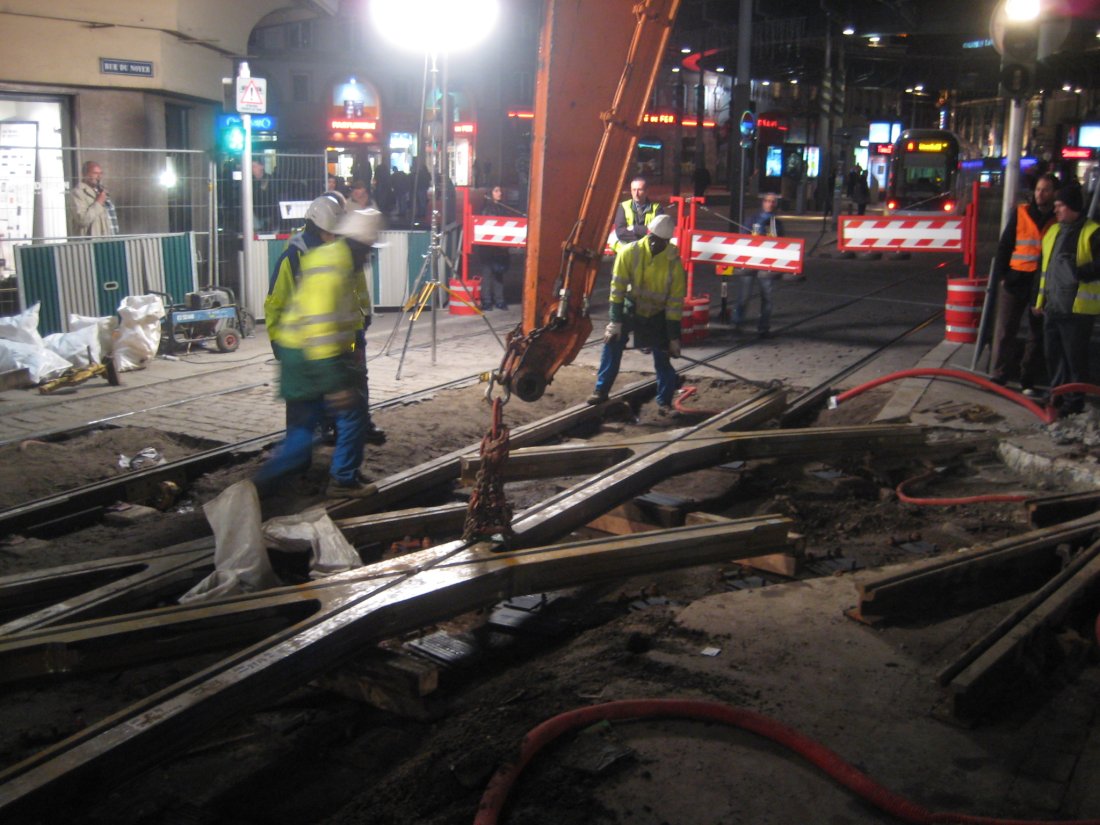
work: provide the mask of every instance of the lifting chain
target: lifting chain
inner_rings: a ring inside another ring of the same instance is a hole
[[[503,424],[504,399],[498,398],[492,401],[492,425],[482,440],[480,447],[481,464],[477,474],[474,489],[470,499],[464,527],[463,540],[468,542],[487,539],[499,533],[506,540],[514,535],[511,525],[512,509],[504,494],[503,468],[509,454],[509,428]]]

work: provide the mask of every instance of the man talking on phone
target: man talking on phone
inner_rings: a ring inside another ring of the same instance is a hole
[[[96,161],[87,161],[82,165],[82,181],[69,192],[69,208],[68,212],[70,236],[109,236],[118,234],[118,224],[114,205],[102,182],[102,168]]]

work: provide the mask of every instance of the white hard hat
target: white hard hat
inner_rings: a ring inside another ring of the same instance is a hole
[[[671,239],[675,230],[675,223],[672,217],[665,214],[655,216],[648,225],[648,232],[660,238],[667,240]]]
[[[314,199],[307,208],[305,218],[311,221],[319,228],[325,231],[334,233],[340,219],[345,213],[345,209],[342,197],[338,200],[330,195],[334,193],[327,193]]]
[[[362,210],[353,210],[346,213],[341,217],[336,229],[334,230],[335,234],[340,235],[367,245],[373,245],[377,240],[379,235],[383,228],[383,217],[380,211],[374,208],[369,207]]]

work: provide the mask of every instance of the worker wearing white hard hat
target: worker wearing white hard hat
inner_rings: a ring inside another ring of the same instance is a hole
[[[676,230],[672,216],[660,214],[654,217],[648,225],[648,234],[644,239],[622,246],[616,255],[610,292],[609,321],[605,331],[603,351],[594,391],[587,401],[594,405],[606,401],[618,373],[627,338],[632,331],[635,338],[635,347],[651,349],[657,378],[658,414],[671,416],[677,378],[669,357],[680,357],[681,318],[686,290],[686,274],[677,249],[670,241]]]
[[[306,252],[300,260],[301,272],[297,287],[273,338],[280,351],[280,393],[287,403],[287,433],[284,442],[253,479],[262,496],[277,492],[281,481],[310,467],[314,432],[327,416],[336,423],[336,439],[329,469],[328,495],[339,498],[369,497],[377,490],[361,474],[365,443],[370,426],[366,390],[365,363],[365,331],[370,322],[371,302],[363,267],[382,228],[382,218],[376,209],[366,209],[339,214],[330,230],[322,230],[327,242]]]

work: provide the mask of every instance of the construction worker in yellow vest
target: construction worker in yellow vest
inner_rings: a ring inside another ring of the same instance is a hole
[[[635,347],[651,349],[657,380],[658,413],[663,416],[673,415],[672,404],[677,382],[676,372],[669,357],[681,357],[681,320],[686,289],[686,274],[677,249],[670,241],[676,225],[671,216],[659,215],[649,224],[649,234],[645,239],[623,246],[616,255],[610,292],[609,317],[595,388],[587,400],[590,405],[606,402],[618,373],[627,338],[632,331],[635,336]]]
[[[314,432],[327,416],[336,422],[336,440],[329,471],[328,495],[344,498],[370,496],[376,491],[360,474],[367,423],[361,356],[366,328],[370,324],[371,301],[362,267],[382,227],[382,216],[376,209],[348,212],[339,218],[334,231],[337,238],[306,252],[301,258],[301,278],[276,331],[281,370],[280,393],[287,403],[287,438],[253,479],[261,496],[273,492],[277,482],[291,474],[304,472],[310,466]]]
[[[1057,222],[1042,239],[1042,266],[1035,309],[1043,315],[1044,348],[1052,387],[1088,381],[1088,348],[1096,315],[1100,314],[1100,231],[1100,224],[1085,216],[1082,190],[1074,184],[1060,188],[1054,195],[1054,209]],[[1079,413],[1084,410],[1084,393],[1069,392],[1053,398],[1061,416]]]
[[[1040,266],[1042,237],[1055,222],[1053,210],[1053,197],[1059,183],[1056,177],[1048,173],[1041,176],[1036,182],[1032,198],[1017,207],[1003,230],[995,258],[992,275],[995,281],[997,292],[990,372],[991,381],[1004,386],[1015,372],[1016,338],[1022,319],[1027,318],[1027,333],[1024,351],[1019,363],[1019,378],[1023,394],[1032,395],[1043,366],[1042,317],[1026,312],[1034,302],[1036,283]]]
[[[642,176],[635,176],[630,183],[631,198],[621,202],[617,208],[614,229],[615,238],[612,248],[616,253],[625,245],[645,238],[649,224],[656,216],[664,212],[660,204],[649,200],[647,194],[647,180]]]

